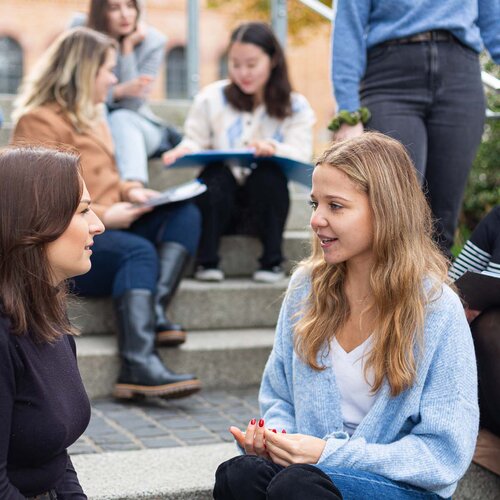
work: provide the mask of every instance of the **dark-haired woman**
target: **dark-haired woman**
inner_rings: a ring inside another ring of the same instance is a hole
[[[168,135],[168,131],[173,131],[166,123],[154,114],[148,105],[147,99],[164,59],[167,39],[160,31],[151,26],[141,22],[141,2],[137,0],[91,0],[87,16],[79,15],[72,20],[72,26],[85,25],[114,39],[118,43],[117,61],[114,71],[117,81],[108,92],[106,102],[109,112],[108,119],[115,146],[117,164],[123,179],[140,181],[144,184],[148,184],[148,169],[147,160],[160,150],[173,146],[179,141],[180,136]]]
[[[187,153],[208,149],[227,149],[254,148],[258,167],[250,171],[218,163],[209,164],[200,175],[209,189],[199,200],[203,220],[202,233],[195,276],[200,280],[220,281],[225,277],[219,267],[218,249],[221,236],[228,231],[258,235],[263,245],[259,269],[253,274],[256,281],[273,282],[284,277],[282,269],[282,237],[289,206],[287,179],[270,157],[277,155],[308,162],[312,153],[314,114],[307,100],[301,95],[291,90],[284,53],[272,31],[266,24],[253,22],[240,25],[231,35],[228,51],[229,81],[219,81],[208,86],[196,97],[185,124],[185,137],[177,147],[162,156],[167,165]]]
[[[104,231],[104,227],[90,207],[90,196],[79,173],[79,161],[75,155],[43,149],[11,148],[0,153],[0,498],[7,500],[24,500],[30,498],[83,500],[87,498],[83,492],[66,449],[83,433],[90,419],[90,405],[77,367],[74,331],[66,316],[64,280],[90,270],[93,238]]]
[[[76,28],[65,33],[49,48],[23,86],[15,107],[13,140],[18,143],[27,141],[45,145],[64,144],[77,149],[81,156],[82,174],[94,201],[94,208],[108,230],[94,245],[93,268],[87,275],[74,279],[76,291],[83,296],[113,296],[118,323],[121,368],[114,393],[116,397],[129,398],[135,395],[150,395],[166,397],[185,396],[200,389],[200,381],[193,374],[176,374],[168,370],[155,350],[155,341],[168,345],[176,345],[185,341],[186,335],[181,326],[171,322],[165,314],[165,309],[174,296],[182,275],[184,267],[196,250],[200,231],[200,215],[196,205],[187,202],[168,205],[152,209],[140,205],[158,193],[147,189],[138,181],[121,181],[116,167],[111,136],[100,107],[110,87],[117,80],[112,71],[116,61],[115,43],[107,36],[87,28]]]

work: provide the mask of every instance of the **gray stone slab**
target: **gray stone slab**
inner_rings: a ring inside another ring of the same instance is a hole
[[[191,104],[191,100],[153,100],[149,102],[150,106],[154,113],[168,123],[178,127],[182,130],[183,125]]]
[[[460,482],[456,491],[453,496],[453,500],[500,500],[500,477],[475,464],[471,464],[464,478]]]
[[[145,499],[198,500],[211,498],[215,471],[218,465],[236,454],[235,445],[228,443],[186,447],[107,453],[95,455],[77,455],[72,458],[84,490],[90,499],[95,500]]]
[[[186,343],[179,348],[173,349],[161,349],[160,354],[170,368],[178,372],[184,371],[194,373],[200,378],[204,389],[213,389],[219,386],[228,389],[251,387],[259,384],[263,370],[273,343],[274,329],[251,329],[247,330],[205,331],[191,332]],[[114,382],[118,375],[119,365],[117,351],[116,338],[109,336],[82,336],[77,339],[78,362],[84,384],[90,397],[95,398],[108,396],[112,393]],[[193,409],[203,414],[203,409]]]
[[[173,301],[170,309],[172,318],[182,324],[189,330],[206,329],[275,327],[284,292],[287,285],[287,279],[274,284],[259,284],[248,280],[230,279],[216,285],[199,282],[195,280],[185,280]]]
[[[233,328],[248,328],[275,327],[280,307],[288,281],[285,279],[273,284],[263,284],[244,279],[228,279],[221,283],[205,283],[190,279],[184,279],[169,309],[171,316],[188,330],[211,330]],[[116,321],[111,298],[77,298],[72,300],[68,310],[72,322],[86,335],[107,335],[116,331]]]
[[[91,500],[141,499],[156,500],[164,499],[189,500],[197,500],[210,499],[213,487],[215,470],[220,463],[236,455],[236,450],[233,443],[207,445],[153,450],[146,450],[74,456],[73,461],[83,487]],[[498,500],[498,478],[490,474],[473,464],[461,482],[453,500]]]

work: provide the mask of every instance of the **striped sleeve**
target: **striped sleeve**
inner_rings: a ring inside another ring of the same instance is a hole
[[[455,280],[467,271],[483,272],[491,275],[500,277],[500,204],[491,210],[478,225],[453,264],[449,272],[450,277]]]
[[[468,240],[461,252],[453,264],[449,272],[450,277],[454,280],[458,279],[463,274],[467,271],[484,272],[488,267],[491,259],[491,255],[478,247],[469,240]]]

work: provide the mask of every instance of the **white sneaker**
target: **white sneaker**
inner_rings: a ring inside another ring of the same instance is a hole
[[[224,275],[223,271],[217,268],[206,268],[202,266],[198,266],[196,270],[194,275],[195,279],[202,281],[215,282],[220,282],[224,280]]]
[[[269,283],[274,283],[281,280],[285,278],[285,274],[281,266],[275,266],[269,269],[260,269],[254,272],[253,276],[253,280],[258,282]]]

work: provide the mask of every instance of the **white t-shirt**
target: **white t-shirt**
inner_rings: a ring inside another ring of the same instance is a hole
[[[365,380],[364,365],[372,347],[372,336],[371,336],[357,347],[348,353],[343,349],[335,338],[331,341],[331,347],[332,365],[337,385],[339,389],[341,397],[341,409],[343,417],[344,429],[351,436],[361,421],[371,408],[374,402],[374,394],[370,393],[374,378],[373,371],[368,369]]]

